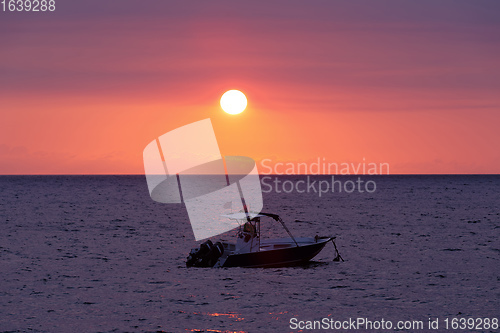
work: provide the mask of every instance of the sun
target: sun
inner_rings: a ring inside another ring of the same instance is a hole
[[[222,95],[220,102],[221,107],[226,113],[231,114],[238,114],[244,111],[247,105],[247,100],[245,95],[241,91],[237,90],[229,90]]]

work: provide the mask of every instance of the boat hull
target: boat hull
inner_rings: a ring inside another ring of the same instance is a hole
[[[324,238],[317,241],[296,246],[284,248],[238,254],[230,254],[225,260],[221,267],[275,267],[294,266],[304,264],[316,256],[332,238]]]

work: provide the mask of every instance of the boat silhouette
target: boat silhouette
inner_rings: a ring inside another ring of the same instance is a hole
[[[235,220],[246,221],[237,229],[236,243],[218,242],[214,243],[210,240],[203,243],[197,248],[191,250],[186,262],[186,267],[281,267],[303,265],[320,253],[327,243],[331,241],[335,248],[336,257],[334,261],[343,260],[338,251],[334,241],[335,237],[294,237],[278,215],[267,213],[255,213],[245,212],[226,215],[223,216]],[[261,218],[268,217],[280,223],[290,237],[262,240],[260,230]]]

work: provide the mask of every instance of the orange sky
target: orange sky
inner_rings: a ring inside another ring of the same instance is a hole
[[[222,154],[250,156],[257,160],[268,159],[279,162],[314,162],[318,157],[337,163],[381,162],[390,164],[390,173],[500,173],[500,26],[497,15],[500,5],[491,1],[456,1],[405,3],[390,0],[383,3],[322,1],[312,2],[287,1],[240,3],[222,1],[214,3],[197,2],[188,6],[153,0],[141,8],[138,1],[122,0],[120,10],[107,3],[92,0],[60,7],[53,13],[44,14],[0,13],[0,174],[143,174],[142,150],[154,138],[175,128],[202,119],[211,118]],[[226,115],[219,107],[219,97],[228,89],[239,89],[247,95],[249,106],[241,115]]]

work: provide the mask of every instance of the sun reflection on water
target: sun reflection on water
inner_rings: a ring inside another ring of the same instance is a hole
[[[218,312],[213,313],[207,312],[193,312],[193,314],[198,315],[204,315],[212,317],[223,317],[235,319],[235,321],[242,321],[245,319],[241,317],[240,318],[240,314],[231,312],[225,313],[216,313]],[[206,329],[186,329],[186,331],[191,332],[206,332],[227,333],[249,333],[246,331],[234,331],[228,330]]]
[[[246,331],[234,331],[224,330],[224,331],[213,329],[205,329],[207,330],[201,329],[192,329],[190,330],[186,330],[189,332],[197,332],[199,333],[204,332],[208,332],[225,333],[249,333]]]

